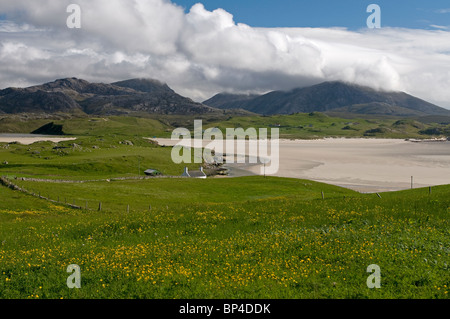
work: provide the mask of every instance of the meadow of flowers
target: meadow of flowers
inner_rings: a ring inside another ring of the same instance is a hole
[[[205,203],[198,202],[170,204],[150,210],[132,210],[128,214],[120,210],[103,211],[73,210],[61,204],[50,203],[42,204],[42,200],[4,188],[0,189],[0,195],[8,200],[0,204],[0,298],[218,298],[431,298],[448,299],[450,234],[448,218],[450,211],[450,186],[435,187],[432,194],[420,189],[408,191],[382,194],[382,200],[373,194],[351,194],[322,200],[319,195],[312,199],[302,193],[232,202],[221,201]],[[69,289],[65,282],[70,274],[65,271],[69,264],[78,264],[81,270],[81,289]],[[381,289],[370,289],[367,285],[367,265],[378,264],[381,270]],[[240,183],[255,181],[243,178]],[[115,186],[109,186],[112,197]],[[21,201],[15,207],[14,200]]]

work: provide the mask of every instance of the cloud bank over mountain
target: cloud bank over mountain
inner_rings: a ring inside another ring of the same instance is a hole
[[[128,78],[145,77],[156,78],[167,83],[179,93],[200,101],[222,91],[237,93],[253,92],[262,93],[273,90],[286,90],[291,88],[338,80],[388,90],[401,90],[450,109],[450,32],[445,30],[428,30],[392,28],[349,30],[338,28],[254,28],[244,24],[235,23],[231,14],[222,9],[207,11],[201,3],[193,6],[187,14],[182,8],[166,0],[63,0],[59,1],[45,0],[28,1],[20,0],[5,0],[0,3],[0,88],[31,85],[65,77],[77,77],[92,81],[111,82]],[[75,2],[81,7],[81,29],[69,29],[66,24],[68,5]]]

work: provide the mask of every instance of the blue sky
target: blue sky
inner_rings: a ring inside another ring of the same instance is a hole
[[[244,23],[254,27],[343,27],[353,30],[366,27],[366,20],[369,15],[366,11],[367,6],[372,3],[380,5],[382,12],[382,26],[398,27],[418,29],[433,29],[432,25],[437,26],[450,26],[450,2],[446,0],[425,1],[421,0],[325,0],[308,1],[296,0],[205,0],[201,1],[191,0],[174,0],[173,2],[183,7],[188,11],[197,2],[204,4],[205,8],[211,11],[218,8],[223,8],[234,16],[235,22]]]

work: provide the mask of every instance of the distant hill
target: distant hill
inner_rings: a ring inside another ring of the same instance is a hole
[[[125,88],[129,88],[137,91],[149,93],[175,93],[168,85],[157,80],[140,78],[141,79],[133,79],[117,82],[111,83],[113,85]]]
[[[24,88],[8,88],[0,91],[0,113],[47,113],[51,114],[60,113],[107,115],[115,115],[135,113],[178,114],[189,115],[216,112],[214,108],[195,102],[178,94],[165,84],[153,79],[132,79],[111,84],[93,83],[78,78],[65,78],[40,85]]]
[[[416,116],[437,115],[450,116],[450,111],[410,95],[403,92],[392,92],[378,91],[371,88],[342,82],[326,82],[308,87],[294,89],[290,91],[275,91],[259,96],[238,95],[221,93],[202,103],[216,108],[227,109],[241,108],[256,113],[268,115],[275,114],[285,114],[319,112],[333,112],[333,114],[358,114],[404,116],[409,117]]]
[[[35,90],[35,91],[24,89],[11,89],[13,88],[0,91],[0,110],[6,113],[31,113],[38,112],[49,113],[62,112],[73,113],[80,110],[80,106],[69,96],[61,92],[55,91],[50,91]]]
[[[246,107],[247,102],[259,97],[259,95],[251,94],[237,94],[223,93],[219,93],[213,97],[203,102],[203,104],[223,109],[233,109],[242,108]]]
[[[336,116],[346,116],[351,115],[418,117],[434,116],[450,116],[450,111],[405,93],[379,91],[366,87],[340,82],[325,82],[317,85],[285,91],[275,91],[262,95],[253,95],[221,93],[200,104],[178,94],[166,84],[154,79],[132,79],[111,83],[92,83],[82,79],[72,78],[64,78],[51,82],[25,88],[7,88],[0,91],[0,114],[32,113],[37,114],[123,115],[132,114],[194,115],[211,114],[225,114],[223,110],[231,110],[235,113],[250,114],[255,113],[264,115],[321,112]]]
[[[52,135],[64,135],[63,129],[63,125],[57,124],[55,124],[52,122],[46,124],[31,132],[31,134],[35,134]]]

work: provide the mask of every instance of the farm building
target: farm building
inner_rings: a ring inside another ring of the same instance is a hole
[[[184,177],[201,178],[206,179],[207,177],[203,170],[203,167],[200,167],[199,171],[193,171],[189,172],[188,168],[186,166],[182,175]]]
[[[158,170],[154,169],[148,169],[144,171],[144,174],[148,176],[156,176],[161,174]]]

